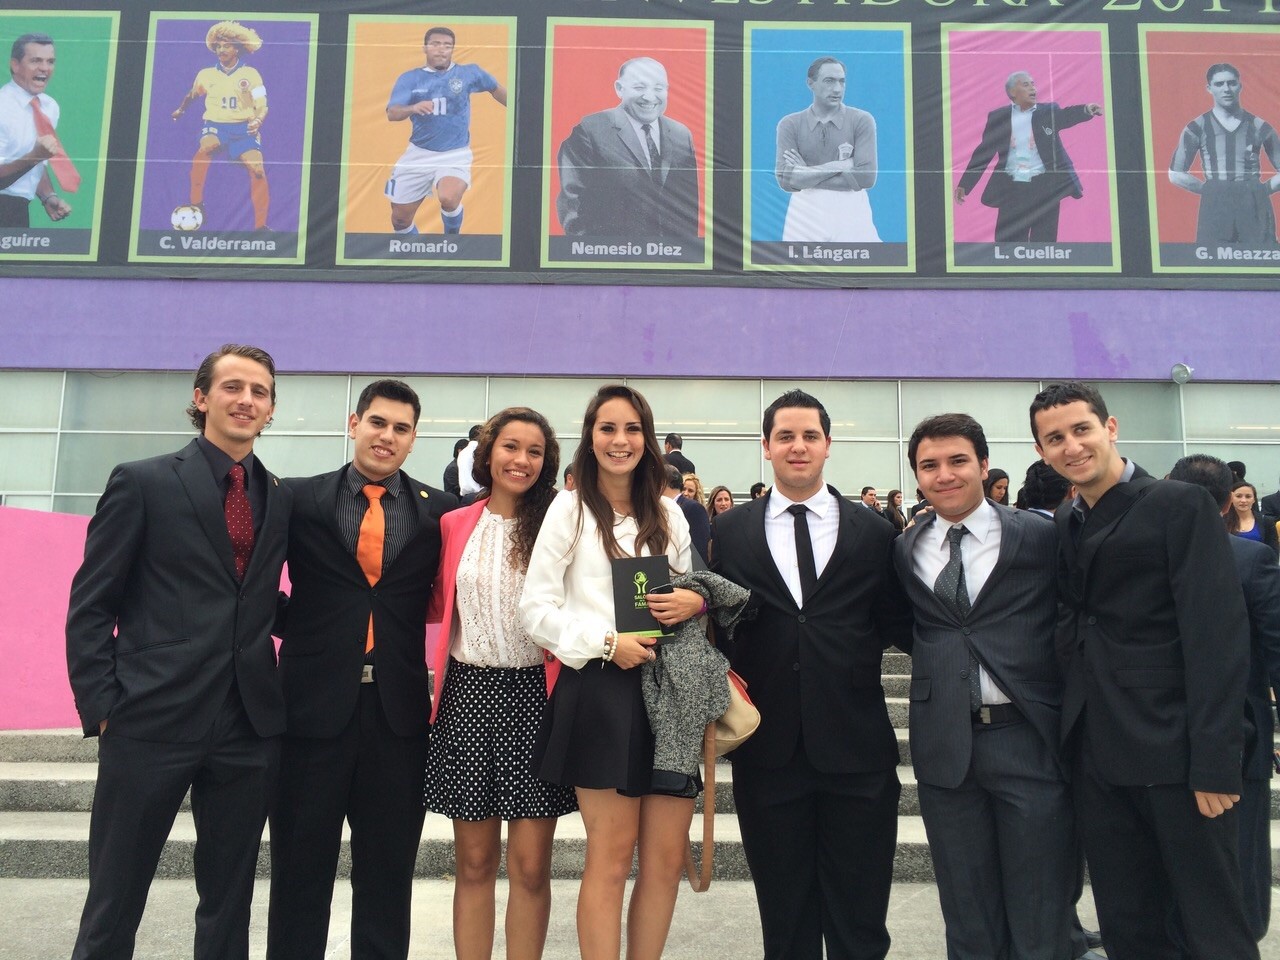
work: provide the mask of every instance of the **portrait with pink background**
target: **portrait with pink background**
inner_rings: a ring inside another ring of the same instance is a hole
[[[1061,138],[1083,186],[1083,197],[1063,199],[1060,210],[1059,240],[1066,242],[1112,242],[1112,197],[1107,141],[1109,104],[1105,96],[1103,31],[1099,30],[1047,30],[1042,27],[1025,30],[947,31],[950,138],[948,202],[982,136],[988,114],[996,108],[1010,108],[1004,84],[1011,73],[1025,71],[1032,75],[1037,87],[1037,103],[1057,102],[1062,107],[1095,102],[1103,107],[1103,116],[1062,131]],[[980,203],[980,195],[996,165],[995,159],[964,204],[954,206],[954,243],[991,243],[993,238],[997,211]]]

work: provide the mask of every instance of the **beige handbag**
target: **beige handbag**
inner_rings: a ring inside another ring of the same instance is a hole
[[[691,841],[685,852],[685,873],[694,892],[703,892],[708,889],[712,879],[714,852],[715,784],[716,758],[723,756],[742,744],[757,730],[761,715],[748,696],[746,682],[730,668],[727,674],[730,696],[729,706],[719,719],[707,725],[704,735],[704,772],[702,862],[700,869],[694,862]]]

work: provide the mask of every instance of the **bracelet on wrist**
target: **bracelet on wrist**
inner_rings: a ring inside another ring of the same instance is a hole
[[[602,667],[604,662],[612,662],[617,651],[618,641],[617,634],[611,630],[606,632],[605,637],[605,649],[602,658]]]
[[[37,197],[43,205],[47,206],[49,202],[55,198],[57,194],[50,194],[43,197]]]

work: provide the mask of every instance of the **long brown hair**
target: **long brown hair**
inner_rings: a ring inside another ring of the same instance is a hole
[[[1225,518],[1228,531],[1234,534],[1241,531],[1241,520],[1234,503],[1234,493],[1241,488],[1247,487],[1251,489],[1254,495],[1254,503],[1257,504],[1258,499],[1256,486],[1247,481],[1241,480],[1233,483],[1231,487],[1232,502]],[[1255,527],[1257,524],[1257,519],[1255,515]]]
[[[666,482],[663,457],[656,436],[653,413],[647,401],[638,391],[622,384],[610,384],[601,387],[589,403],[585,413],[580,441],[573,462],[575,489],[579,496],[579,510],[588,509],[594,517],[607,555],[612,558],[624,556],[613,533],[614,511],[598,487],[599,467],[593,450],[593,431],[601,406],[613,399],[621,399],[631,404],[640,415],[645,452],[631,475],[630,499],[637,526],[636,549],[638,555],[645,546],[654,555],[666,552],[669,540],[666,513],[661,502]]]
[[[558,476],[560,451],[553,428],[543,415],[527,407],[507,407],[491,417],[483,427],[477,442],[472,471],[473,479],[487,491],[491,490],[493,482],[490,465],[492,451],[498,437],[504,427],[513,422],[527,423],[540,429],[544,437],[544,456],[541,470],[532,487],[521,496],[517,504],[515,530],[509,545],[508,560],[520,571],[526,571],[534,544],[548,508],[556,494],[555,485]]]

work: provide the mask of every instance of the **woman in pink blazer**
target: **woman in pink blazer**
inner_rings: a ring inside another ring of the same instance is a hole
[[[535,738],[560,663],[531,641],[520,623],[519,602],[532,546],[554,493],[560,454],[553,430],[541,413],[515,406],[497,413],[483,428],[474,457],[473,478],[489,492],[487,498],[441,517],[442,555],[432,597],[430,618],[443,624],[434,659],[435,685],[425,791],[426,808],[453,819],[455,842],[454,942],[459,960],[487,960],[492,954],[495,923],[495,889],[501,854],[501,823],[508,821],[507,866],[510,887],[505,924],[508,959],[537,960],[543,952],[550,910],[550,861],[557,818],[577,808],[573,789],[538,780],[532,763]]]

